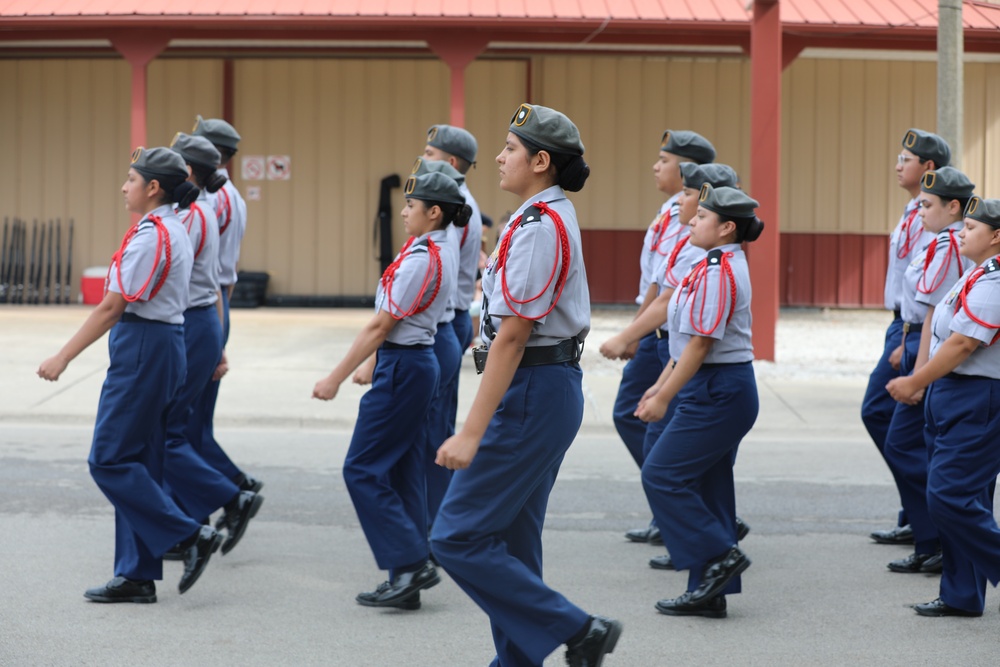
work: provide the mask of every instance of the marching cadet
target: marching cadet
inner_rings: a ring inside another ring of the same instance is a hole
[[[168,148],[139,149],[135,150],[123,189],[126,210],[143,218],[128,230],[110,265],[104,298],[64,348],[39,366],[38,376],[56,382],[69,363],[109,330],[110,363],[100,397],[89,463],[92,477],[116,510],[116,541],[114,577],[105,585],[87,590],[84,597],[96,602],[156,602],[155,580],[162,578],[162,556],[173,544],[182,544],[184,567],[178,590],[183,594],[195,583],[224,539],[215,530],[188,517],[161,488],[164,447],[163,425],[169,404],[182,384],[186,370],[183,325],[188,299],[193,253],[187,234],[170,203],[188,206],[199,192],[187,179],[188,173],[182,158]]]
[[[498,156],[501,189],[515,194],[524,201],[502,233],[500,241],[484,272],[481,336],[488,349],[476,350],[477,367],[484,371],[483,380],[461,431],[440,446],[436,463],[456,471],[432,529],[432,551],[450,576],[489,615],[497,654],[493,665],[542,665],[546,656],[564,643],[569,667],[597,666],[615,647],[623,626],[616,620],[589,615],[542,581],[542,529],[547,501],[564,455],[578,432],[583,414],[582,372],[578,363],[582,344],[590,328],[589,294],[576,214],[564,191],[580,191],[590,173],[577,127],[564,114],[546,107],[522,104],[512,117],[504,148]]]
[[[652,168],[657,188],[668,197],[646,232],[640,257],[640,286],[636,302],[640,307],[635,317],[640,318],[656,298],[658,290],[652,279],[656,265],[669,254],[684,231],[679,221],[678,199],[683,187],[680,165],[688,160],[700,164],[712,163],[717,153],[710,142],[696,132],[666,130],[661,137],[658,157]],[[660,370],[656,347],[657,336],[649,332],[619,357],[632,356],[624,369],[613,411],[614,426],[640,469],[644,460],[643,449],[647,425],[634,416],[635,408],[646,389],[656,381]],[[663,544],[655,524],[649,526],[628,531],[625,536],[630,541]],[[602,354],[608,351],[602,348]]]
[[[927,502],[931,518],[940,533],[944,565],[938,599],[913,606],[918,615],[935,617],[950,616],[979,617],[983,613],[987,580],[995,586],[1000,582],[1000,531],[993,513],[993,488],[1000,469],[1000,346],[995,344],[1000,334],[1000,200],[973,197],[967,205],[961,239],[961,253],[978,266],[959,280],[933,310],[931,322],[930,360],[909,376],[893,379],[887,389],[896,400],[913,405],[925,394],[929,455]]]
[[[645,422],[661,421],[675,399],[675,410],[642,466],[642,480],[654,517],[677,570],[689,569],[688,590],[676,598],[660,600],[655,606],[662,614],[722,618],[727,614],[725,595],[741,592],[740,575],[751,561],[738,547],[733,470],[737,448],[756,420],[759,404],[752,364],[751,319],[751,290],[749,272],[741,244],[757,240],[765,225],[754,215],[758,203],[740,190],[730,187],[714,188],[707,183],[702,187],[697,214],[691,223],[689,243],[708,252],[673,292],[667,321],[672,359],[654,385],[647,390],[634,413]]]
[[[926,248],[912,252],[913,259],[904,271],[901,283],[902,355],[900,361],[900,376],[907,376],[926,362],[930,343],[930,317],[932,310],[957,280],[974,267],[971,261],[960,255],[958,234],[961,230],[964,208],[973,194],[974,186],[963,173],[952,167],[945,167],[924,173],[918,199],[923,227],[934,236]],[[913,533],[915,549],[911,556],[890,562],[887,566],[892,571],[906,573],[935,573],[941,571],[940,545],[937,530],[930,518],[927,508],[927,474],[928,458],[924,435],[924,404],[921,400],[914,404],[897,403],[886,436],[884,454],[899,491],[902,504]]]
[[[228,181],[211,197],[219,227],[219,249],[220,283],[224,318],[223,325],[223,349],[220,362],[205,392],[197,401],[194,417],[200,424],[201,435],[193,434],[192,444],[205,459],[244,490],[259,492],[263,485],[262,481],[245,473],[233,463],[214,437],[214,413],[221,378],[229,369],[225,349],[230,335],[230,300],[237,277],[237,269],[241,244],[246,229],[247,211],[245,201],[230,179],[226,167],[236,153],[241,137],[232,125],[221,119],[203,119],[199,114],[192,135],[207,138],[220,153],[222,166],[216,171]]]
[[[208,196],[223,188],[227,178],[218,172],[220,153],[206,138],[178,133],[170,147],[184,159],[190,174],[189,178],[200,190],[199,198],[187,208],[177,211],[182,223],[186,227],[194,254],[188,309],[184,312],[184,334],[187,365],[186,377],[168,412],[164,478],[179,505],[193,518],[202,520],[221,508],[226,509],[218,524],[227,530],[227,537],[220,550],[226,555],[241,539],[251,518],[256,515],[264,499],[252,491],[243,491],[232,481],[206,462],[192,447],[189,434],[194,403],[208,385],[221,357],[223,312],[219,281],[218,224]]]
[[[925,172],[947,166],[951,156],[950,149],[946,141],[937,135],[917,129],[909,129],[903,138],[895,169],[899,186],[912,196],[899,222],[890,236],[888,263],[884,292],[886,310],[893,310],[894,317],[886,331],[883,353],[871,374],[861,408],[861,417],[867,431],[884,458],[886,435],[896,404],[885,390],[886,383],[899,375],[899,362],[902,352],[899,342],[902,336],[903,324],[900,311],[900,287],[902,275],[914,254],[929,244],[934,235],[925,230],[921,222],[918,201],[921,179]],[[871,539],[884,544],[908,544],[913,542],[913,534],[904,510],[900,510],[895,528],[871,532]]]
[[[372,386],[361,400],[357,422],[343,469],[344,478],[363,529],[379,568],[389,570],[389,579],[373,591],[360,593],[355,600],[362,606],[420,609],[420,590],[439,584],[439,576],[429,557],[425,488],[425,470],[427,413],[436,391],[440,371],[433,351],[434,335],[456,285],[446,282],[456,271],[454,254],[440,250],[449,233],[448,224],[465,225],[471,214],[454,180],[438,172],[408,178],[404,190],[406,205],[402,213],[406,230],[411,237],[381,277],[376,297],[376,314],[359,334],[347,354],[328,376],[316,383],[312,397],[328,401],[335,397],[341,384],[362,362],[378,350]]]

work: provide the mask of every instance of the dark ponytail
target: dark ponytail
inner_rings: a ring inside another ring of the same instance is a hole
[[[188,209],[195,201],[200,193],[199,188],[189,181],[184,181],[176,185],[172,190],[168,190],[169,196],[171,201],[178,204],[180,209]]]
[[[205,190],[210,193],[214,193],[223,187],[228,180],[226,176],[220,173],[215,169],[208,166],[188,163],[191,168],[196,183],[198,187]]]
[[[737,228],[735,242],[739,243],[756,241],[760,236],[764,229],[765,223],[755,216],[752,217],[735,217],[731,218]]]
[[[552,165],[556,168],[557,184],[563,189],[572,192],[577,192],[581,190],[590,174],[590,168],[581,156],[561,153],[542,147],[527,139],[518,135],[519,139],[531,157],[543,150],[549,153]]]
[[[438,202],[426,201],[425,205],[427,209],[437,205],[442,211],[442,223],[441,228],[445,227],[449,224],[453,224],[459,228],[463,228],[467,226],[471,219],[472,213],[471,207],[466,204],[460,204],[448,202]]]

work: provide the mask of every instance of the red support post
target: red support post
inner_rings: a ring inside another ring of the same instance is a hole
[[[751,34],[751,195],[760,202],[759,215],[766,223],[764,236],[750,247],[750,265],[751,279],[754,286],[753,313],[755,354],[758,359],[775,361],[776,325],[779,313],[780,226],[779,221],[780,190],[781,118],[782,35],[779,0],[754,0]]]
[[[130,142],[132,148],[145,145],[146,141],[147,101],[147,65],[167,47],[170,39],[169,35],[157,32],[132,30],[111,35],[110,40],[114,48],[124,57],[131,67],[131,127]]]
[[[433,52],[443,61],[447,64],[450,70],[450,117],[449,124],[458,127],[464,127],[465,121],[465,69],[476,57],[486,49],[489,41],[487,37],[474,34],[443,34],[427,38],[428,45]]]

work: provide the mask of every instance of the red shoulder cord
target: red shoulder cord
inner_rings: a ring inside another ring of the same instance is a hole
[[[460,248],[463,248],[467,239],[469,231],[469,227],[470,226],[466,225],[463,230],[462,237],[460,243]]]
[[[200,217],[201,223],[201,234],[198,247],[194,254],[194,258],[198,258],[205,244],[205,238],[207,231],[207,222],[205,214],[197,204],[192,204],[188,213],[182,221],[185,225],[188,232],[190,234],[193,219],[195,212]]]
[[[399,320],[422,312],[428,309],[434,301],[440,291],[442,272],[442,265],[439,246],[429,239],[427,245],[429,256],[428,268],[418,293],[410,307],[405,310],[393,301],[391,294],[392,285],[396,271],[405,259],[413,253],[409,249],[416,238],[410,237],[404,245],[396,259],[387,267],[380,280],[387,299],[390,306],[389,313],[394,319]],[[435,287],[427,303],[422,306],[420,304],[431,282],[437,276]],[[394,309],[400,311],[401,315],[396,315]]]
[[[964,273],[960,257],[959,245],[952,230],[948,230],[949,237],[945,260],[932,279],[930,285],[927,284],[927,271],[936,253],[938,238],[933,239],[927,248],[923,270],[916,286],[917,291],[923,294],[930,294],[940,288],[947,275],[953,256],[958,265],[959,277]]]
[[[551,218],[556,228],[559,250],[555,255],[551,274],[546,283],[539,293],[523,300],[516,299],[510,292],[508,287],[506,272],[501,275],[501,285],[504,299],[509,309],[518,317],[529,320],[538,320],[548,315],[554,309],[560,298],[567,278],[571,262],[571,255],[569,239],[564,223],[559,215],[544,202],[537,202],[532,205]],[[522,305],[533,302],[542,297],[552,283],[555,278],[554,296],[550,307],[543,313],[534,317],[528,317],[519,312],[515,305]],[[509,230],[500,243],[496,263],[496,272],[500,272],[501,268],[505,266],[513,236],[522,221],[523,215],[517,217],[511,225]],[[562,261],[562,266],[556,278],[560,257]]]
[[[673,269],[676,267],[676,263],[680,253],[689,241],[691,236],[686,236],[676,244],[668,259],[664,276],[665,281],[675,285],[680,282],[673,274]]]
[[[220,224],[219,228],[220,235],[226,231],[232,220],[232,208],[230,198],[224,187],[218,191],[221,196],[217,198],[217,202],[221,202],[221,205],[217,205],[216,213]]]
[[[150,216],[129,229],[124,236],[120,248],[112,257],[112,263],[109,267],[107,280],[110,280],[111,272],[111,266],[117,266],[117,278],[120,291],[125,301],[131,303],[139,300],[151,281],[159,264],[161,253],[165,254],[165,264],[163,272],[150,293],[150,300],[155,297],[168,276],[172,261],[169,233],[160,216]],[[128,294],[124,288],[121,273],[121,261],[128,245],[138,231],[141,224],[147,220],[153,223],[157,232],[157,241],[155,257],[152,270],[142,287],[135,294]]]
[[[902,244],[896,251],[897,258],[902,260],[909,256],[919,242],[923,229],[923,225],[914,225],[916,217],[919,212],[919,204],[909,215],[902,227],[900,235],[900,240]]]
[[[666,242],[680,234],[683,228],[679,226],[677,230],[668,236],[664,236],[672,220],[673,205],[667,211],[663,213],[653,227],[654,237],[651,244],[650,251],[655,252],[661,255],[666,255]]]
[[[718,310],[715,321],[710,328],[703,327],[704,311],[708,296],[707,292],[708,286],[708,257],[700,262],[682,282],[681,288],[688,290],[684,297],[685,304],[692,296],[697,300],[700,289],[701,307],[698,314],[698,322],[695,321],[695,314],[693,308],[690,315],[690,321],[693,328],[698,334],[708,336],[715,332],[721,321],[725,303],[725,280],[719,279]],[[728,260],[735,253],[727,252],[722,254],[719,267],[724,277],[728,279],[732,297],[732,305],[726,321],[727,327],[731,319],[736,306],[737,290],[735,278]]]
[[[955,315],[960,308],[964,310],[968,317],[974,322],[980,326],[990,329],[998,329],[989,345],[993,345],[1000,337],[1000,323],[995,324],[986,322],[977,317],[970,309],[967,301],[967,297],[976,281],[986,272],[981,265],[971,272],[959,293],[955,303]],[[1000,256],[996,256],[993,261],[1000,261]]]

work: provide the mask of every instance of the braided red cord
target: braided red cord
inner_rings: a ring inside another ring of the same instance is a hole
[[[725,304],[725,281],[719,280],[718,306],[716,319],[710,329],[703,326],[705,306],[707,302],[708,277],[708,259],[707,257],[696,265],[689,275],[683,281],[681,287],[686,291],[683,297],[685,304],[692,296],[697,300],[700,289],[701,305],[698,315],[698,322],[695,322],[695,314],[693,308],[690,315],[690,322],[694,331],[701,335],[705,336],[713,334],[721,322]],[[737,292],[736,281],[728,259],[733,256],[734,252],[727,252],[722,254],[720,261],[720,269],[724,277],[728,279],[732,297],[732,304],[726,322],[727,327],[731,319],[736,306]]]
[[[205,244],[205,236],[207,232],[207,220],[205,214],[197,204],[192,204],[187,215],[182,221],[185,225],[188,232],[190,234],[194,214],[197,212],[201,220],[201,235],[198,247],[194,254],[194,259],[198,258]]]
[[[940,288],[946,277],[951,264],[953,256],[958,265],[959,277],[964,273],[960,257],[959,245],[953,230],[947,230],[949,235],[948,246],[945,262],[938,270],[931,280],[931,285],[927,286],[927,271],[936,253],[938,238],[934,239],[927,248],[923,270],[916,286],[917,291],[923,294],[930,294]]]
[[[968,304],[967,297],[975,283],[986,272],[981,265],[971,272],[959,293],[955,303],[955,313],[957,314],[959,308],[963,309],[969,318],[978,325],[990,329],[998,329],[997,334],[994,336],[989,345],[993,345],[1000,337],[1000,323],[989,323],[977,317],[971,310]],[[1000,256],[996,256],[993,261],[1000,262]]]
[[[666,242],[676,237],[683,231],[683,227],[679,226],[677,230],[668,236],[664,236],[672,220],[673,210],[672,205],[667,211],[663,213],[654,225],[654,238],[651,244],[650,251],[663,255],[667,254],[665,247]],[[661,251],[661,246],[665,249]]]
[[[690,240],[690,236],[686,236],[679,241],[674,247],[668,260],[665,271],[664,276],[665,281],[672,285],[676,285],[680,282],[673,273],[673,269],[676,268],[676,263],[680,253]]]
[[[555,256],[551,273],[545,285],[539,293],[523,300],[516,299],[511,294],[507,284],[506,271],[501,276],[501,284],[503,296],[508,307],[515,315],[523,319],[538,320],[552,312],[561,296],[569,270],[571,261],[571,254],[568,234],[561,216],[543,202],[537,202],[532,205],[552,219],[556,229],[560,250]],[[542,297],[552,283],[555,278],[554,296],[550,306],[543,314],[533,317],[529,317],[522,314],[515,306],[533,302]],[[501,242],[496,262],[496,269],[498,274],[506,262],[513,236],[522,221],[523,215],[517,217]],[[556,278],[560,257],[562,261],[562,266]]]
[[[222,202],[217,207],[216,213],[219,221],[220,235],[226,231],[232,220],[232,209],[230,197],[224,188],[219,190],[221,197],[217,198],[217,203]]]
[[[380,280],[390,307],[388,312],[395,320],[400,320],[427,310],[435,300],[440,290],[443,272],[439,246],[429,239],[427,245],[429,257],[428,266],[419,291],[410,307],[404,310],[393,300],[391,295],[392,285],[396,271],[405,259],[413,252],[409,250],[416,238],[410,237],[404,245],[396,259],[387,267]],[[422,306],[420,304],[431,282],[436,275],[437,279],[432,293],[427,303]],[[393,309],[400,311],[400,315],[396,314]]]
[[[914,222],[919,211],[919,204],[909,215],[901,230],[901,234],[902,246],[897,249],[897,259],[906,259],[915,248],[920,239],[923,229],[922,225],[915,226]],[[915,232],[911,237],[911,231],[916,226]]]
[[[150,216],[129,229],[124,236],[119,250],[113,255],[106,282],[110,279],[112,266],[116,266],[116,273],[120,292],[125,300],[130,303],[138,301],[148,286],[156,272],[161,254],[165,254],[165,264],[163,272],[150,293],[149,301],[155,297],[168,276],[172,261],[172,255],[168,231],[160,216]],[[152,222],[157,232],[157,240],[156,251],[152,270],[142,287],[135,294],[128,294],[124,288],[121,273],[121,260],[128,245],[138,231],[141,224],[147,220]]]

